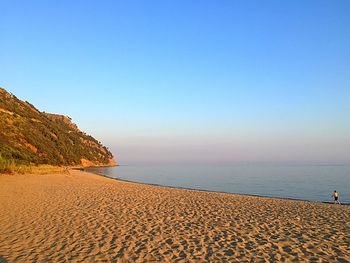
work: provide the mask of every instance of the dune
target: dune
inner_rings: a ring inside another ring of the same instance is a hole
[[[65,173],[40,175],[0,175],[0,261],[17,262],[95,262],[99,261],[114,262],[147,262],[151,261],[164,262],[264,262],[279,261],[350,262],[350,206],[345,206],[308,202],[179,189],[145,185],[111,179],[79,171],[70,171]]]

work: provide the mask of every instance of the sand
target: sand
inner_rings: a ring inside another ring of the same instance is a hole
[[[281,261],[350,262],[350,206],[345,206],[218,193],[167,188],[120,181],[77,171],[71,171],[64,174],[32,175],[0,175],[0,261],[17,262],[145,262],[153,261],[162,262],[266,262]]]

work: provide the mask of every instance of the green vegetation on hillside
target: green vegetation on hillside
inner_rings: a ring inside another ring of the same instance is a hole
[[[60,115],[49,114],[38,111],[34,106],[27,102],[22,101],[0,87],[0,172],[6,172],[16,167],[26,165],[35,165],[46,164],[58,166],[65,166],[80,165],[83,159],[90,161],[96,164],[108,164],[113,157],[109,150],[94,138],[80,131],[70,120],[70,118]]]

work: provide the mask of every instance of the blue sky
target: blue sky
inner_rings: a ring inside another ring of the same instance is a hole
[[[121,163],[213,162],[224,163],[247,161],[261,162],[350,162],[350,1],[129,1],[0,1],[0,84],[20,98],[31,102],[43,111],[65,114],[73,118],[79,127],[108,145]]]

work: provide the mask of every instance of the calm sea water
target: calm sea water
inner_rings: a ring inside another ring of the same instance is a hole
[[[340,194],[340,201],[344,203],[350,203],[350,166],[310,165],[222,165],[218,166],[212,165],[186,165],[182,166],[168,165],[154,165],[150,166],[123,166],[99,168],[90,168],[89,171],[114,178],[142,183],[176,187],[245,194],[316,201],[332,201],[331,194],[336,189]]]

